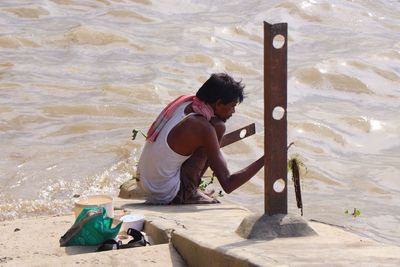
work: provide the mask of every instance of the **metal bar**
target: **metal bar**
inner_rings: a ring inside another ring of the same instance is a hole
[[[287,111],[287,23],[271,24],[264,22],[264,124],[265,174],[264,180],[265,188],[265,213],[269,215],[280,214],[287,214]],[[283,112],[282,118],[275,116],[275,112],[279,113],[279,109]],[[281,48],[279,42],[280,38],[283,43]]]
[[[222,147],[226,146],[243,139],[254,134],[255,134],[255,123],[253,123],[233,131],[224,135],[222,138],[220,147],[222,148]]]

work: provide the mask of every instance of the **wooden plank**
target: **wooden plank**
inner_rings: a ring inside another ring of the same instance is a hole
[[[252,123],[248,125],[238,129],[226,134],[222,137],[221,144],[221,148],[248,137],[254,134],[255,134],[255,123]]]

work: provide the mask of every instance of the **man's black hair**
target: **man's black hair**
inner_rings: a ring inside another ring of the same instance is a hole
[[[244,94],[243,90],[245,85],[241,84],[241,81],[237,82],[232,77],[225,73],[213,73],[210,77],[201,87],[196,94],[196,98],[197,97],[204,102],[210,104],[216,103],[219,98],[223,104],[227,104],[231,102],[237,101],[238,103],[242,102],[244,98]]]

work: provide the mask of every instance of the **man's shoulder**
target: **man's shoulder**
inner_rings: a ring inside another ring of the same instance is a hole
[[[185,126],[190,128],[191,130],[196,131],[200,131],[203,133],[204,133],[208,131],[214,127],[212,125],[204,116],[200,115],[195,114],[197,115],[188,116],[183,123],[185,124]]]
[[[199,114],[193,114],[191,115],[186,117],[185,121],[189,124],[198,125],[204,127],[208,127],[210,124],[205,117]]]

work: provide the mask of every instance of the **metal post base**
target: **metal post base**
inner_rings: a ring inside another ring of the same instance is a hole
[[[278,214],[270,216],[266,214],[260,215],[251,215],[244,218],[242,222],[237,229],[236,233],[240,236],[247,239],[266,240],[270,240],[275,238],[290,237],[300,237],[316,235],[318,234],[307,224],[309,223],[301,217],[296,215],[286,214]]]

